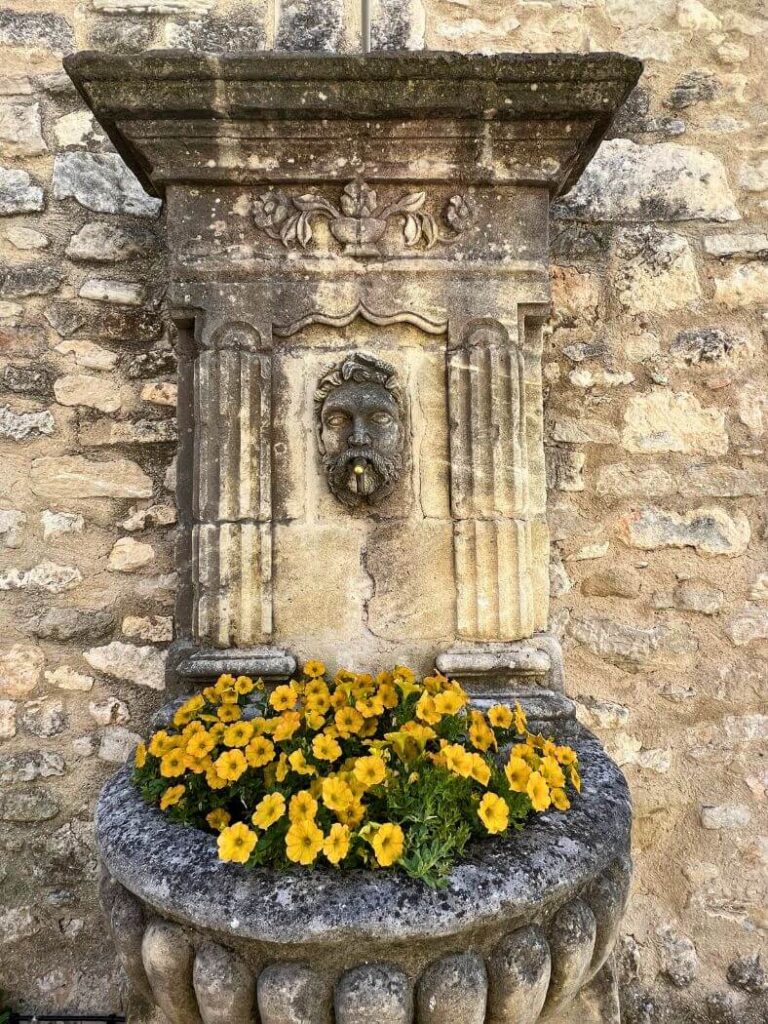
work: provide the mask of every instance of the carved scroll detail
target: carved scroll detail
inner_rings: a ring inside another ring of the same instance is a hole
[[[197,358],[194,374],[196,455],[193,486],[194,502],[193,556],[195,563],[194,623],[197,638],[216,647],[241,647],[256,644],[268,637],[272,629],[271,536],[272,501],[271,496],[271,358],[267,355],[229,349],[203,351]]]

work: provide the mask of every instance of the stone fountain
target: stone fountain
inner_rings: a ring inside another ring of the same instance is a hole
[[[614,54],[471,57],[435,53],[338,56],[264,54],[217,57],[152,51],[128,58],[87,52],[67,58],[67,71],[110,138],[149,193],[165,197],[170,258],[168,305],[177,330],[179,366],[179,637],[171,661],[178,693],[196,688],[224,671],[281,681],[307,656],[362,670],[399,662],[423,671],[434,665],[464,683],[476,702],[521,700],[536,728],[552,729],[578,749],[586,785],[569,814],[540,816],[524,833],[478,847],[438,893],[392,873],[245,870],[217,861],[214,837],[175,825],[141,802],[125,768],[104,788],[97,814],[105,910],[131,990],[129,1020],[195,1024],[516,1024],[621,1021],[612,952],[628,892],[631,814],[624,777],[577,721],[564,690],[559,644],[548,631],[548,544],[542,422],[542,327],[549,313],[548,212],[550,201],[574,185],[640,74],[639,62]]]

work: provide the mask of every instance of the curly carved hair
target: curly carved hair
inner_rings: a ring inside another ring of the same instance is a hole
[[[368,353],[354,352],[345,357],[343,361],[328,372],[319,380],[315,395],[315,402],[318,410],[330,393],[336,388],[350,381],[357,383],[374,383],[385,386],[400,409],[404,401],[397,377],[397,371],[393,365]]]

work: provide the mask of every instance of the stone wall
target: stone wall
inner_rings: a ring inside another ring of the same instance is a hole
[[[768,933],[768,714],[768,524],[765,513],[768,382],[764,333],[768,324],[768,163],[765,53],[768,13],[760,3],[687,0],[370,0],[365,11],[339,0],[259,0],[227,6],[224,0],[7,0],[0,19],[0,621],[0,983],[17,1007],[106,1010],[119,1007],[117,972],[96,903],[91,811],[96,793],[162,702],[164,650],[173,630],[174,342],[162,318],[162,212],[126,172],[60,70],[61,54],[84,47],[133,51],[151,47],[346,49],[372,44],[467,50],[623,50],[648,61],[641,84],[579,187],[557,207],[552,229],[555,314],[545,343],[554,625],[565,641],[568,688],[631,782],[636,806],[636,880],[622,950],[626,1020],[631,1024],[764,1021],[768,978],[756,958]]]

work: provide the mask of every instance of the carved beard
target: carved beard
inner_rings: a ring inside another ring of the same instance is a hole
[[[402,460],[398,455],[389,459],[370,447],[347,450],[337,456],[323,456],[323,463],[327,473],[330,489],[338,499],[349,506],[356,506],[365,502],[376,503],[391,493],[400,475]],[[364,471],[360,474],[355,473],[355,465],[362,466]]]

